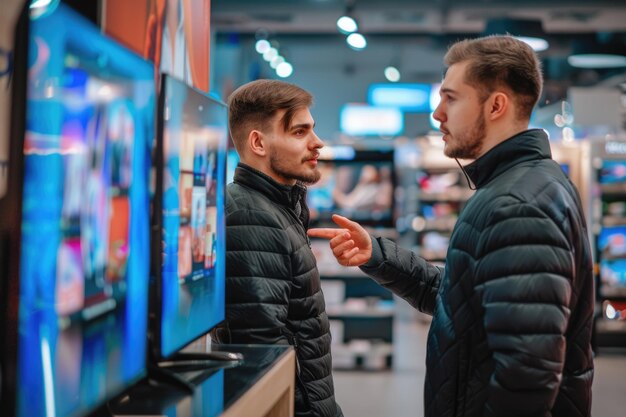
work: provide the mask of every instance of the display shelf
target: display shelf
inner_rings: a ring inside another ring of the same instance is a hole
[[[606,299],[610,299],[625,300],[626,298],[626,287],[620,286],[613,287],[609,287],[604,283],[599,290],[600,296]]]
[[[626,346],[626,275],[626,154],[606,153],[606,140],[598,140],[593,143],[591,160],[593,169],[590,177],[592,185],[592,212],[589,218],[593,220],[591,229],[594,248],[595,276],[597,291],[596,312],[594,330],[595,347],[612,346]]]
[[[373,342],[369,340],[354,340],[350,343],[338,344],[333,345],[333,366],[335,369],[366,370],[377,371],[389,369],[392,365],[393,359],[393,344],[377,341]]]
[[[603,184],[599,186],[599,188],[603,195],[612,195],[625,196],[626,194],[626,183],[616,183],[614,184]]]
[[[464,202],[468,200],[473,193],[471,190],[455,189],[450,189],[440,192],[422,192],[417,195],[418,199],[425,202]]]
[[[393,297],[390,291],[379,285],[357,267],[344,267],[338,264],[326,240],[311,239],[311,247],[316,257],[326,304],[326,312],[329,318],[333,345],[333,367],[345,369],[384,369],[391,365],[393,349],[386,349],[384,355],[380,349],[381,343],[392,347],[394,312]],[[372,229],[371,233],[376,236],[381,236],[379,232],[392,239],[398,233],[385,229]],[[376,348],[370,352],[353,352],[354,346],[365,346],[368,341]],[[354,340],[362,340],[361,344],[355,344]]]
[[[443,143],[440,138],[432,137],[417,138],[416,145],[419,156],[415,165],[407,168],[412,170],[408,173],[407,178],[413,178],[413,184],[404,185],[415,187],[415,191],[410,194],[411,200],[407,200],[403,207],[405,212],[399,215],[406,217],[406,226],[403,232],[402,240],[406,245],[415,246],[414,250],[416,254],[430,262],[444,263],[449,243],[449,239],[461,211],[474,192],[470,188],[466,177],[455,160],[446,157],[443,151]],[[461,164],[466,165],[466,160]]]
[[[393,306],[392,304],[386,305],[367,306],[362,308],[351,308],[344,305],[327,307],[327,313],[330,318],[344,318],[357,317],[361,318],[368,317],[374,318],[393,317],[394,313]]]
[[[622,216],[615,216],[607,215],[602,217],[601,221],[601,225],[605,227],[618,226],[626,226],[626,217]]]

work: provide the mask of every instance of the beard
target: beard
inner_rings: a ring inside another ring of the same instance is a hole
[[[281,158],[278,152],[272,149],[269,156],[270,168],[273,172],[286,179],[299,181],[308,185],[313,184],[319,181],[321,177],[321,172],[316,168],[309,172],[296,172],[296,168],[289,166],[289,162],[283,157]],[[302,163],[313,158],[313,156],[309,156],[302,159],[301,162]]]
[[[486,124],[484,115],[481,112],[471,129],[463,134],[458,135],[454,137],[452,143],[447,143],[444,149],[444,153],[447,157],[463,159],[476,159],[479,155],[485,140]]]

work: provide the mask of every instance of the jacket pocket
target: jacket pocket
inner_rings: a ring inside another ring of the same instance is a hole
[[[293,333],[286,328],[282,328],[282,333],[287,337],[288,343],[294,347],[296,364],[296,377],[295,375],[296,388],[298,388],[302,396],[303,401],[307,410],[311,410],[311,404],[306,384],[304,382],[301,375],[301,370],[300,363],[298,355],[299,349],[298,337]]]

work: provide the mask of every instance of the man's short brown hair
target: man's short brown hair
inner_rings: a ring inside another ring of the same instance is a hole
[[[518,119],[529,119],[533,108],[537,103],[541,94],[543,79],[540,60],[529,45],[508,35],[494,35],[485,37],[460,41],[452,45],[444,57],[444,62],[448,67],[461,62],[469,62],[464,82],[478,89],[481,100],[485,100],[495,90],[504,88],[514,95],[514,99],[519,110],[517,115]]]
[[[277,80],[264,80],[251,81],[238,88],[228,98],[229,116],[229,129],[234,144],[239,154],[243,151],[245,141],[250,131],[254,129],[262,131],[268,131],[271,120],[279,110],[287,110],[282,118],[283,129],[287,131],[297,110],[310,107],[313,100],[311,94],[296,85]]]

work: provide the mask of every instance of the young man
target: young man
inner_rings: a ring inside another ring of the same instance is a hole
[[[320,180],[317,159],[324,144],[314,131],[314,121],[309,111],[312,101],[312,95],[295,85],[273,80],[258,80],[240,87],[229,98],[229,123],[231,135],[241,161],[235,171],[234,182],[228,185],[226,201],[227,247],[226,314],[228,329],[216,332],[216,339],[224,343],[247,344],[289,344],[294,346],[297,357],[295,416],[315,416],[330,417],[343,416],[335,400],[331,369],[330,334],[318,269],[306,235],[309,213],[306,203],[306,185]]]
[[[343,229],[311,229],[309,235],[328,239],[339,264],[360,267],[379,283],[405,299],[417,309],[433,315],[427,346],[427,372],[425,384],[425,416],[590,416],[593,363],[590,343],[594,302],[592,264],[585,221],[577,191],[551,156],[548,138],[543,130],[528,130],[529,118],[541,92],[542,78],[539,60],[529,46],[509,36],[494,36],[455,43],[444,57],[448,69],[441,87],[441,102],[434,115],[440,123],[447,157],[474,160],[463,168],[477,190],[461,212],[450,240],[445,269],[440,269],[386,239],[370,237],[360,225],[340,216],[334,219]]]

